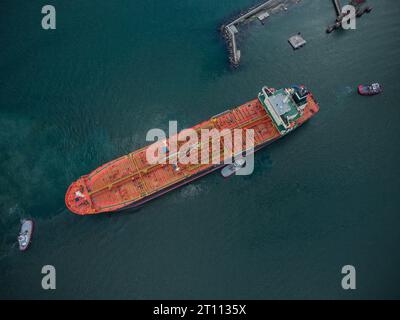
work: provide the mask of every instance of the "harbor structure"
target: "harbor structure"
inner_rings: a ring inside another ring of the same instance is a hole
[[[301,0],[269,0],[260,4],[250,8],[241,13],[237,16],[227,23],[221,26],[221,30],[222,34],[226,41],[229,54],[229,61],[233,67],[237,67],[240,63],[241,57],[241,52],[238,46],[236,36],[240,31],[240,27],[241,25],[251,21],[257,20],[264,24],[265,21],[270,15],[278,12],[287,10],[287,9],[290,4],[299,2]]]
[[[288,40],[288,41],[293,48],[295,50],[300,48],[304,46],[307,42],[302,36],[301,33],[299,33],[295,35],[290,37]]]

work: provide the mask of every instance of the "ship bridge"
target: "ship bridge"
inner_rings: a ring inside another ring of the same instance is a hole
[[[293,126],[295,122],[301,115],[302,111],[294,101],[292,95],[296,92],[292,89],[283,89],[277,90],[271,89],[267,87],[263,87],[261,93],[259,93],[258,97],[260,101],[268,113],[271,117],[275,125],[282,135],[283,134],[287,133]]]

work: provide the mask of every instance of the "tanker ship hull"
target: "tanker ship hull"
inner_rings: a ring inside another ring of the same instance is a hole
[[[192,182],[204,176],[217,170],[221,170],[223,167],[227,165],[228,164],[219,164],[205,170],[184,181],[164,190],[158,192],[151,196],[140,201],[138,201],[116,211],[122,211],[130,209],[134,209],[140,207],[149,201],[157,198],[163,195],[168,192],[176,189]],[[267,142],[265,144],[254,149],[254,152],[266,147],[275,141],[278,139]]]
[[[239,153],[230,153],[222,152],[217,162],[189,164],[164,163],[154,164],[148,162],[146,152],[150,145],[105,164],[87,175],[83,176],[69,186],[66,194],[65,201],[69,210],[76,214],[85,215],[119,211],[138,207],[153,199],[193,181],[226,165],[226,161]],[[263,148],[297,128],[308,120],[320,110],[312,94],[303,86],[296,86],[291,88],[277,90],[264,87],[257,98],[231,110],[226,111],[193,127],[196,132],[206,129],[222,131],[226,129],[232,132],[236,129],[242,129],[244,133],[251,128],[254,133],[254,148],[247,152],[254,152]],[[171,143],[171,137],[163,142],[165,157],[169,159],[173,156],[168,148]],[[226,152],[225,138],[220,146]],[[239,154],[244,154],[246,150],[245,143]]]

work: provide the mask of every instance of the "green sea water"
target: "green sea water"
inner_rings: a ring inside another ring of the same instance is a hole
[[[218,32],[218,26],[241,9],[253,4],[254,0],[134,0],[37,1],[7,0],[1,2],[0,27],[0,298],[78,299],[95,298],[163,299],[182,298],[252,298],[256,299],[297,298],[400,298],[400,214],[398,201],[400,189],[400,107],[399,103],[400,39],[400,2],[395,0],[368,0],[374,11],[357,21],[357,30],[326,34],[325,29],[335,18],[331,0],[304,0],[281,13],[271,16],[264,26],[256,22],[238,35],[243,64],[235,71],[229,69],[225,45]],[[145,135],[150,128],[167,129],[169,120],[177,120],[181,130],[213,115],[254,98],[263,84],[278,88],[294,83],[305,84],[312,90],[320,105],[320,113],[303,127],[255,155],[254,174],[224,179],[217,172],[149,203],[135,211],[90,217],[74,216],[64,205],[65,191],[71,182],[102,164],[145,145]],[[34,218],[36,226],[32,247],[22,254],[16,243],[20,218]],[[382,95],[369,98],[356,95],[357,84],[378,81],[386,88]],[[357,272],[357,289],[345,291],[341,288],[342,265],[354,265]],[[43,30],[41,9],[44,4],[54,4],[57,14],[57,30]],[[41,269],[45,264],[56,267],[57,289],[45,291],[41,286]],[[293,52],[286,39],[300,31],[308,42],[304,48]]]

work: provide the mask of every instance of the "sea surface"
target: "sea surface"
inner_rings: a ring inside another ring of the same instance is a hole
[[[146,299],[222,298],[231,299],[311,299],[400,298],[400,213],[399,209],[400,179],[400,2],[396,0],[368,0],[374,10],[357,21],[357,30],[326,34],[324,29],[336,19],[331,1],[304,0],[269,18],[263,26],[257,22],[244,28],[238,37],[243,61],[236,71],[228,66],[226,47],[217,29],[222,23],[255,2],[251,0],[121,0],[47,1],[56,8],[56,30],[43,30],[41,25],[43,1],[6,0],[1,3],[0,26],[0,298],[77,299],[101,298]],[[288,136],[256,154],[254,174],[224,179],[216,172],[153,201],[138,210],[87,217],[76,216],[67,210],[64,203],[65,191],[70,183],[104,163],[147,144],[146,133],[151,128],[168,129],[168,120],[177,120],[180,129],[191,126],[218,113],[254,98],[264,84],[278,88],[296,83],[308,85],[320,104],[320,112],[308,123]],[[32,246],[24,253],[19,252],[16,241],[21,218],[33,218],[36,224]],[[360,97],[356,91],[357,85],[379,81],[384,87],[384,93],[374,97]],[[345,264],[356,267],[356,290],[343,290],[341,269]],[[43,265],[53,265],[56,269],[56,290],[42,290]],[[308,43],[304,48],[293,52],[286,39],[300,31]]]

